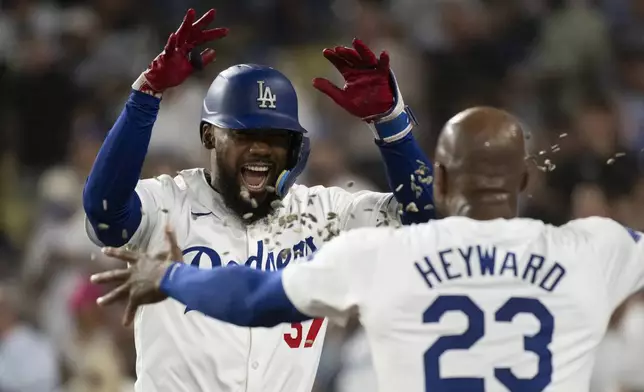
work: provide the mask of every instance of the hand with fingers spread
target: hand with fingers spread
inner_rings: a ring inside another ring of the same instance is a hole
[[[215,60],[216,54],[214,50],[210,48],[204,50],[200,53],[194,49],[199,45],[225,37],[228,33],[228,28],[205,29],[215,18],[216,12],[213,8],[203,15],[199,20],[195,21],[195,9],[189,9],[186,14],[182,23],[178,30],[170,35],[162,53],[155,58],[147,69],[133,84],[133,89],[157,96],[167,89],[179,85],[189,77],[195,70],[199,70]]]
[[[332,63],[345,79],[345,84],[342,89],[336,86],[328,80],[323,78],[316,78],[312,81],[314,87],[331,98],[335,102],[351,114],[360,118],[366,120],[385,113],[391,109],[394,103],[394,92],[390,82],[390,75],[389,56],[386,51],[381,52],[379,59],[360,39],[353,39],[353,48],[338,46],[332,49],[328,48],[323,51],[324,57]]]
[[[169,245],[169,250],[152,256],[119,248],[113,248],[109,247],[103,248],[103,254],[130,263],[129,268],[108,271],[92,275],[91,282],[99,284],[118,284],[119,286],[105,295],[98,299],[98,305],[105,306],[123,300],[127,300],[127,305],[123,319],[123,323],[126,327],[132,323],[138,306],[160,302],[168,298],[160,290],[160,284],[167,270],[176,262],[183,261],[181,250],[177,244],[176,237],[172,229],[166,228],[166,238]]]
[[[345,80],[344,86],[340,88],[325,78],[315,78],[312,83],[315,88],[328,96],[337,104],[353,115],[367,122],[372,128],[377,139],[387,142],[398,140],[410,132],[412,127],[411,122],[416,122],[412,114],[404,104],[395,78],[390,68],[390,59],[387,51],[382,51],[378,58],[360,39],[353,39],[353,48],[338,46],[332,49],[328,48],[323,51],[324,56],[341,74]]]

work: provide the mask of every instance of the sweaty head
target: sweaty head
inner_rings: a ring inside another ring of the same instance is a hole
[[[436,151],[435,166],[434,194],[437,210],[440,216],[466,216],[481,220],[516,217],[518,213],[518,196],[527,184],[527,167],[525,161],[525,146],[522,126],[515,117],[502,110],[486,107],[475,107],[457,114],[445,126],[440,135]]]
[[[211,150],[212,185],[221,193],[227,206],[242,216],[252,212],[251,222],[264,217],[272,211],[271,202],[279,198],[275,192],[275,183],[280,173],[286,168],[293,133],[283,130],[238,130],[224,129],[203,123],[202,128],[203,142],[205,147]]]

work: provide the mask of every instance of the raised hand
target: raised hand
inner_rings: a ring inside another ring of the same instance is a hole
[[[216,12],[213,8],[203,15],[199,20],[195,21],[195,9],[188,9],[183,21],[178,30],[170,35],[162,53],[155,58],[146,70],[132,86],[135,89],[149,94],[158,96],[165,90],[183,83],[195,70],[199,70],[214,61],[216,57],[215,49],[208,48],[199,53],[194,49],[199,45],[225,37],[228,33],[228,28],[205,29],[215,18]]]
[[[138,306],[160,302],[168,298],[159,290],[160,284],[168,269],[174,262],[183,261],[181,250],[177,244],[176,236],[168,226],[166,232],[166,237],[169,247],[169,251],[161,252],[153,257],[142,253],[126,250],[122,248],[113,248],[109,247],[103,248],[103,254],[130,263],[129,268],[108,271],[92,275],[91,282],[99,284],[118,284],[119,286],[97,300],[99,306],[106,306],[119,301],[127,300],[127,304],[123,318],[123,325],[127,326],[132,323]]]
[[[378,58],[359,38],[352,41],[353,48],[339,46],[332,49],[328,48],[323,51],[323,56],[332,63],[345,79],[345,84],[341,89],[325,78],[315,78],[312,83],[315,88],[328,96],[335,102],[351,114],[364,120],[369,121],[388,112],[394,106],[395,86],[392,82],[389,61],[389,55],[384,50]]]

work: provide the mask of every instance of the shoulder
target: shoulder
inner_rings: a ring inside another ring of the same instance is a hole
[[[197,168],[180,171],[174,177],[164,174],[154,177],[140,180],[137,186],[137,191],[144,190],[151,193],[174,194],[186,193],[189,189],[197,191],[201,189],[205,183],[204,177],[204,169],[199,169]]]
[[[333,186],[327,187],[319,185],[310,187],[297,184],[291,188],[287,197],[291,197],[296,200],[311,199],[317,199],[324,204],[327,204],[331,207],[345,206],[348,202],[364,200],[374,197],[378,199],[388,200],[389,198],[393,199],[393,195],[389,193],[383,193],[366,190],[360,190],[356,192],[351,192],[339,186]]]
[[[598,217],[587,218],[574,220],[561,227],[561,229],[576,236],[585,242],[591,244],[599,244],[617,246],[626,242],[632,243],[632,241],[639,242],[642,237],[642,233],[625,226],[614,220],[608,218]]]
[[[586,218],[573,220],[554,230],[565,233],[569,233],[586,238],[597,237],[598,235],[604,237],[611,237],[618,236],[629,233],[632,230],[609,218],[599,217],[590,217]]]
[[[299,184],[295,184],[289,190],[288,195],[296,197],[307,196],[314,196],[312,197],[330,195],[339,191],[344,192],[341,188],[335,187],[326,187],[321,185],[311,186],[311,187]]]
[[[283,203],[287,205],[300,205],[305,208],[313,206],[330,206],[338,191],[344,192],[339,188],[335,189],[331,187],[326,187],[318,185],[310,187],[304,185],[296,184],[290,188],[288,194],[283,198]]]

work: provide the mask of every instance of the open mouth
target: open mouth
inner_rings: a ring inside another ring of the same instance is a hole
[[[241,176],[244,186],[251,192],[260,192],[264,190],[267,184],[270,172],[271,165],[264,163],[251,163],[247,164],[244,164],[241,169]]]

